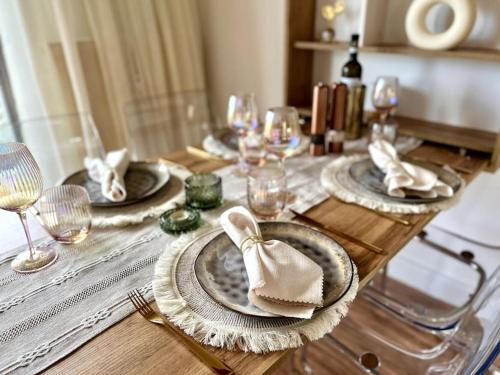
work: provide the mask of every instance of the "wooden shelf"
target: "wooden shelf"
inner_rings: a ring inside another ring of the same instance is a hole
[[[425,50],[403,45],[381,45],[379,46],[365,46],[360,48],[360,52],[373,53],[384,53],[408,55],[413,56],[450,58],[467,59],[471,59],[487,61],[496,61],[500,62],[500,50],[467,48],[463,48],[443,51],[435,51]],[[301,50],[324,51],[347,50],[348,46],[348,43],[342,42],[328,43],[312,41],[295,41],[294,47]]]

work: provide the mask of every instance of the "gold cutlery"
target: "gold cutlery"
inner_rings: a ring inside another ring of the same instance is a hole
[[[321,223],[305,215],[299,213],[292,209],[289,210],[301,221],[308,224],[324,230],[336,236],[341,237],[349,241],[365,248],[368,250],[381,255],[387,255],[386,251],[377,246],[360,239],[358,239],[350,235],[336,229],[332,227]]]
[[[206,151],[196,147],[192,146],[187,146],[186,149],[188,153],[194,156],[205,159],[219,161],[221,162],[230,163],[230,161],[218,156],[212,154]]]
[[[358,205],[354,203],[352,203],[352,204],[365,209],[366,210],[374,213],[378,215],[379,216],[383,217],[398,223],[407,226],[411,226],[412,224],[407,220],[393,215],[378,211],[369,209],[363,206]]]
[[[191,338],[186,335],[178,328],[174,326],[160,314],[153,310],[141,294],[139,290],[136,289],[128,293],[128,297],[138,312],[147,320],[152,323],[160,325],[176,336],[195,356],[212,370],[215,374],[226,374],[224,375],[234,374],[234,371],[222,361],[213,354]]]
[[[460,166],[450,165],[448,163],[437,160],[430,160],[425,158],[419,157],[412,157],[410,158],[416,161],[425,162],[443,167],[447,166],[452,169],[456,171],[468,174],[472,174],[473,170],[470,169],[465,167]]]

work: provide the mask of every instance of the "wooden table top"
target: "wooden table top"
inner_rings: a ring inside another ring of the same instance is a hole
[[[211,372],[171,335],[158,326],[148,323],[137,312],[116,324],[49,368],[46,374],[74,374],[78,373],[93,374],[97,373],[116,374],[132,373],[136,374],[169,373],[176,374],[210,374]],[[362,207],[344,203],[334,198],[330,198],[319,205],[309,210],[306,214],[317,221],[330,226],[382,248],[386,251],[387,255],[378,255],[340,238],[336,238],[345,248],[357,266],[360,278],[360,288],[367,284],[384,265],[433,219],[436,214],[408,215],[401,216],[411,222],[411,226],[404,226]],[[294,350],[289,350],[260,355],[238,351],[234,352],[218,349],[210,348],[215,354],[235,370],[236,374],[262,374],[271,373],[281,365]],[[426,144],[409,154],[429,160],[445,162],[452,166],[460,165],[474,171],[469,174],[462,174],[463,178],[469,182],[487,166],[487,158],[473,156],[465,158],[447,148]],[[225,165],[221,162],[194,157],[183,150],[167,155],[167,159],[182,164],[196,172],[212,171]]]

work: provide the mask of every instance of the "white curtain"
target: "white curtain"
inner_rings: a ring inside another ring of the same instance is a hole
[[[124,147],[134,148],[140,140],[130,134],[130,128],[125,109],[145,98],[167,97],[184,92],[206,92],[198,9],[196,0],[8,0],[15,1],[22,20],[24,37],[27,42],[33,68],[46,117],[80,113],[90,114],[94,121],[105,148],[109,150]],[[35,156],[41,155],[48,160],[53,156],[59,158],[58,162],[46,167],[62,169],[63,174],[73,167],[65,165],[65,157],[59,152],[61,144],[80,137],[88,143],[94,135],[87,121],[60,121],[53,129],[32,126],[29,132],[24,132],[25,141],[34,149]],[[183,145],[199,141],[199,131],[171,121],[161,121],[161,126],[153,128],[158,136],[150,136],[147,147],[165,153]],[[72,131],[63,127],[73,126]],[[47,173],[57,175],[52,170]]]

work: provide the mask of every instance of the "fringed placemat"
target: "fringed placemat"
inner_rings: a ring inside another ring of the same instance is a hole
[[[464,180],[457,175],[461,181],[461,185],[458,191],[450,198],[437,202],[416,204],[400,203],[389,198],[385,198],[363,187],[350,176],[349,169],[353,163],[368,158],[366,155],[355,155],[347,157],[341,157],[333,161],[324,168],[321,173],[321,184],[330,194],[347,203],[354,203],[370,209],[385,212],[408,214],[419,214],[444,210],[450,208],[458,202],[466,184]]]
[[[174,208],[176,203],[184,203],[184,179],[190,176],[191,172],[186,168],[178,164],[168,162],[170,177],[169,182],[152,197],[141,202],[134,204],[120,207],[108,208],[92,208],[92,223],[93,227],[103,228],[110,227],[120,227],[142,223],[145,220],[149,218],[158,218],[162,213],[171,208]]]
[[[229,147],[214,135],[208,135],[203,141],[203,146],[204,150],[212,154],[223,158],[227,160],[237,160],[239,156],[239,152]],[[399,152],[403,154],[418,148],[422,144],[422,140],[414,137],[404,136],[398,136],[394,145]],[[358,153],[363,153],[367,152],[369,141],[368,135],[367,136],[354,140],[346,140],[344,143],[344,151],[349,154]],[[309,137],[304,137],[296,153],[300,154],[308,150],[309,144]]]
[[[247,315],[228,309],[215,301],[205,292],[198,282],[193,270],[197,252],[188,250],[193,239],[207,243],[220,232],[220,228],[203,233],[199,231],[181,238],[167,248],[160,257],[156,265],[153,281],[154,295],[159,308],[172,322],[198,341],[208,345],[233,350],[237,349],[259,353],[281,350],[298,347],[303,344],[302,335],[311,340],[318,340],[333,329],[347,313],[349,304],[354,300],[358,287],[358,276],[355,264],[352,284],[343,297],[333,305],[314,314],[312,319],[307,320],[292,318],[266,318]]]

